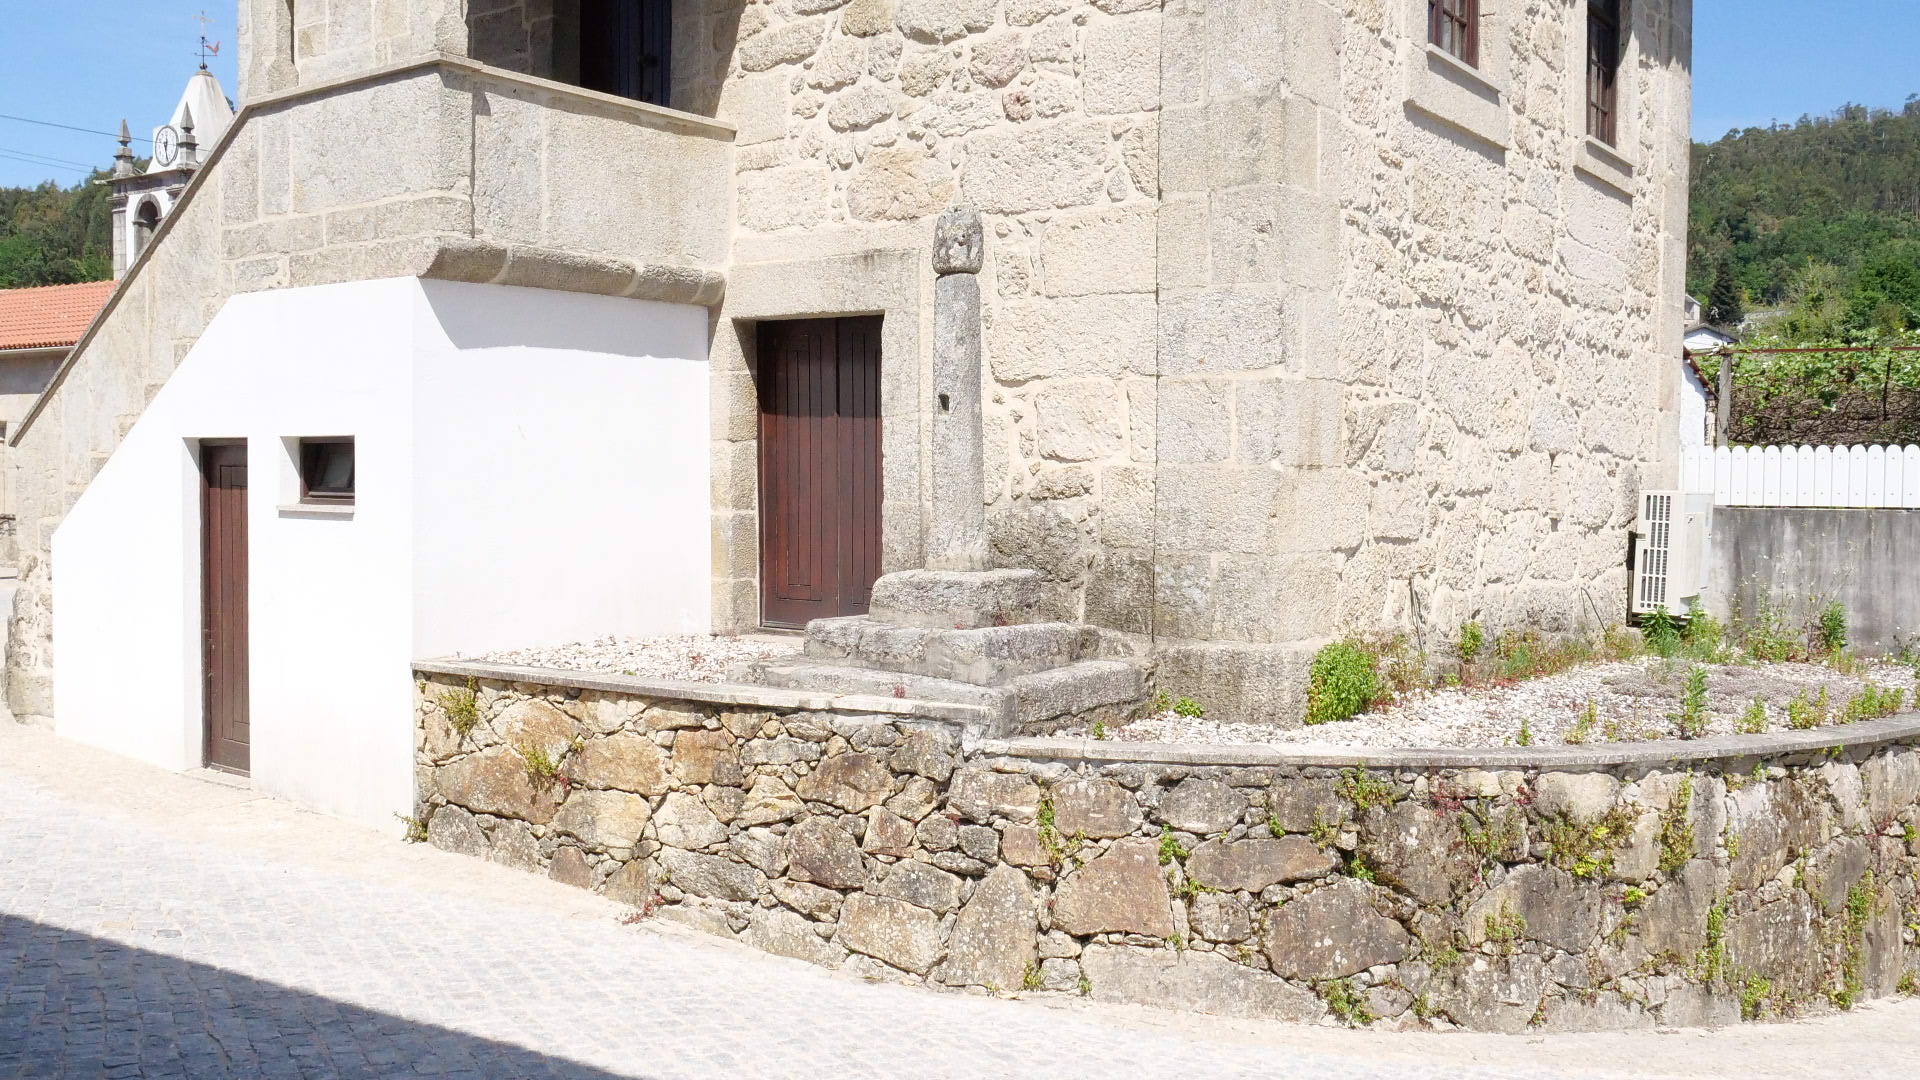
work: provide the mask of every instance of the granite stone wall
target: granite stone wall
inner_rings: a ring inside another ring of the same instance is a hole
[[[752,688],[698,687],[443,663],[420,667],[417,826],[430,843],[601,892],[646,911],[766,950],[876,979],[1005,993],[1066,994],[1256,1018],[1516,1032],[1710,1025],[1807,1015],[1910,989],[1920,962],[1920,716],[1835,729],[1657,747],[1304,755],[1271,748],[1130,746],[1061,740],[977,741],[964,710],[889,699],[833,699]]]
[[[1114,649],[1156,653],[1163,686],[1204,699],[1215,714],[1291,725],[1302,711],[1305,663],[1319,643],[1348,629],[1435,632],[1463,621],[1555,632],[1623,616],[1625,536],[1637,491],[1667,476],[1678,371],[1691,9],[1685,0],[1634,3],[1618,148],[1597,147],[1584,134],[1584,6],[1561,0],[1490,7],[1478,74],[1434,57],[1424,46],[1424,2],[1045,0],[823,0],[800,3],[683,6],[694,54],[676,53],[678,105],[716,111],[738,128],[733,281],[723,319],[875,311],[861,289],[904,252],[923,291],[931,217],[959,203],[986,215],[987,487],[995,560],[1046,572],[1053,616],[1109,629]],[[716,492],[716,616],[721,626],[756,625],[751,334],[716,341],[716,472],[741,478]],[[918,434],[888,433],[889,482],[918,480]],[[780,269],[833,288],[761,294]],[[888,513],[889,550],[911,566],[913,536]],[[889,352],[885,365],[920,372],[928,356]]]

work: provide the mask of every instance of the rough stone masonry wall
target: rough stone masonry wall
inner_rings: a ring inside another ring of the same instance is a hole
[[[1410,629],[1415,591],[1430,630],[1466,619],[1553,631],[1619,613],[1633,494],[1656,476],[1678,324],[1677,243],[1685,230],[1687,3],[1634,3],[1634,55],[1622,82],[1624,152],[1637,165],[1622,190],[1576,171],[1584,7],[1562,0],[1498,4],[1483,41],[1508,133],[1498,147],[1407,105],[1425,4],[1307,0],[797,0],[772,4],[682,6],[698,55],[675,54],[688,108],[717,96],[719,115],[738,126],[736,268],[724,316],[780,309],[756,296],[757,266],[788,266],[808,280],[895,272],[852,256],[905,251],[923,267],[930,218],[954,202],[978,207],[988,220],[985,292],[989,517],[997,560],[1047,572],[1056,614],[1157,642],[1163,686],[1204,699],[1217,714],[1294,719],[1309,644],[1347,629]],[[715,476],[741,475],[717,494],[721,625],[753,623],[753,426],[718,416]],[[714,359],[722,410],[752,411],[749,350],[720,336]]]
[[[1920,965],[1920,716],[1850,728],[1697,744],[1699,761],[1662,763],[1662,750],[1401,752],[1356,766],[1360,759],[1289,759],[1274,750],[1157,748],[1038,740],[968,745],[961,724],[908,702],[806,699],[746,688],[703,688],[700,702],[620,679],[431,664],[421,671],[417,813],[425,838],[438,845],[593,890],[753,947],[882,980],[1095,998],[1289,1021],[1341,1020],[1514,1032],[1722,1024],[1814,1012],[1896,992]]]

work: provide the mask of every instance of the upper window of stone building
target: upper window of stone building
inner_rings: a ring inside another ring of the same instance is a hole
[[[580,0],[580,86],[662,106],[670,105],[672,13],[672,0]]]
[[[1469,65],[1477,67],[1479,63],[1479,0],[1429,0],[1429,39],[1430,43]]]
[[[1618,101],[1617,86],[1621,52],[1620,0],[1588,0],[1587,81],[1587,130],[1589,135],[1611,146],[1616,143],[1618,131]]]

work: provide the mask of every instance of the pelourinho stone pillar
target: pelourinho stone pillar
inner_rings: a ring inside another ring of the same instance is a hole
[[[981,393],[983,379],[979,272],[982,266],[984,239],[980,214],[972,209],[956,208],[943,214],[936,223],[934,249],[934,344],[931,443],[931,489],[926,568],[933,570],[983,571],[989,566],[984,510],[984,444]]]

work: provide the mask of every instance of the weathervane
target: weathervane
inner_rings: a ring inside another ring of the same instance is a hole
[[[196,16],[196,20],[202,24],[201,33],[199,39],[199,49],[200,71],[208,70],[207,60],[209,56],[218,56],[222,44],[217,41],[209,42],[205,30],[215,21],[203,10]]]

